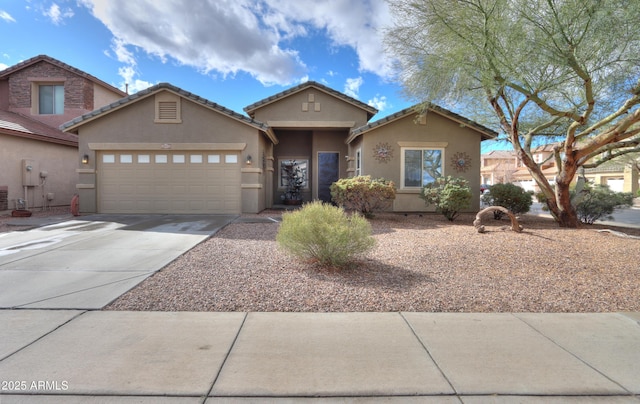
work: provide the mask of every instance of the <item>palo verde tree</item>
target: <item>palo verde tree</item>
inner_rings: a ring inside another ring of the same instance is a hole
[[[578,227],[579,221],[568,189],[579,168],[595,161],[599,164],[622,155],[640,150],[640,28],[640,2],[636,0],[389,0],[395,23],[385,33],[386,48],[397,62],[398,76],[408,97],[424,102],[455,103],[476,120],[503,132],[547,198],[549,210],[561,227]],[[553,143],[557,173],[550,182],[543,174],[540,161],[534,161],[532,150],[543,143]]]

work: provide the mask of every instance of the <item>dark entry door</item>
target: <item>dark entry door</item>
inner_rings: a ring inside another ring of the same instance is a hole
[[[339,179],[339,153],[335,152],[318,152],[318,199],[325,202],[331,202],[330,185]]]

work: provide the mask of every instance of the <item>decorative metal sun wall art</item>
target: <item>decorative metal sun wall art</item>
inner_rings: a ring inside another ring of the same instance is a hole
[[[377,162],[386,163],[392,159],[393,155],[393,149],[389,143],[385,142],[380,142],[373,148],[374,152],[373,156],[379,161]]]
[[[451,162],[454,170],[458,172],[466,172],[470,168],[471,164],[471,158],[467,153],[463,152],[456,152],[451,158]]]

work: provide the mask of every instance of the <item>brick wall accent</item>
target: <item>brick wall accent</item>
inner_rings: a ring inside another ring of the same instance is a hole
[[[43,61],[16,72],[9,77],[9,108],[31,108],[31,82],[28,78],[42,78],[49,77],[58,78],[63,77],[67,80],[65,82],[65,108],[93,110],[93,85],[91,81],[86,79],[71,72],[44,61]]]

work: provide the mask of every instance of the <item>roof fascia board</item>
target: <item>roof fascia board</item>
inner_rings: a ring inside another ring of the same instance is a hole
[[[295,128],[351,128],[355,125],[355,121],[267,121],[267,125],[272,128],[288,128],[286,129]]]
[[[78,142],[74,141],[52,138],[47,136],[39,135],[35,133],[30,133],[1,129],[0,134],[4,135],[17,137],[29,139],[33,140],[44,141],[44,142],[58,144],[67,146],[78,147]]]

